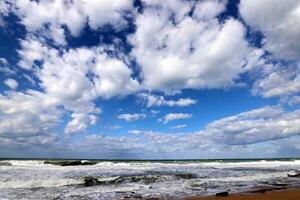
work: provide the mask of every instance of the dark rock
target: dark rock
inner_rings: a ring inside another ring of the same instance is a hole
[[[270,184],[273,186],[284,187],[289,185],[285,183],[284,183],[274,183]]]
[[[300,173],[296,173],[298,174],[287,174],[288,177],[300,177]]]
[[[143,196],[139,194],[135,194],[131,197],[141,199],[142,197]]]
[[[84,177],[84,185],[87,187],[99,185],[105,185],[110,184],[117,183],[117,182],[120,178],[121,177],[116,177],[100,178],[88,177]]]
[[[216,193],[216,195],[214,196],[219,197],[225,197],[229,196],[229,192],[228,191],[224,192]]]
[[[89,161],[73,160],[65,160],[55,161],[47,160],[49,161],[44,161],[44,164],[49,164],[61,166],[73,166],[88,165],[94,165],[98,163],[93,161]]]
[[[13,165],[9,162],[0,162],[0,166],[10,166]]]
[[[86,187],[98,185],[98,180],[96,178],[90,177],[85,177],[84,182],[84,184]]]
[[[176,174],[175,177],[177,178],[188,179],[192,179],[197,178],[197,175],[189,173],[179,173],[181,174]]]

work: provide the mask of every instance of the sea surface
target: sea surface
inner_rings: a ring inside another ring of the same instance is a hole
[[[93,165],[71,166],[59,166],[51,164],[44,164],[45,160],[0,160],[0,199],[50,199],[57,200],[64,199],[105,200],[130,198],[135,199],[154,197],[159,197],[162,199],[183,199],[184,197],[198,195],[213,195],[218,192],[230,190],[231,193],[247,191],[259,186],[269,186],[281,184],[288,184],[288,187],[300,187],[300,178],[295,178],[287,177],[287,174],[295,174],[300,168],[300,159],[273,159],[271,160],[209,160],[167,161],[96,161],[97,163]],[[95,186],[88,186],[84,183],[88,177],[99,180]]]

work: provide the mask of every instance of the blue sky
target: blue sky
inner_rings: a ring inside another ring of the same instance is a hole
[[[223,158],[270,157],[294,157],[300,155],[300,59],[300,24],[300,3],[296,0],[281,1],[277,0],[196,0],[192,1],[178,0],[116,0],[112,1],[80,0],[71,1],[49,0],[32,1],[28,0],[5,0],[0,3],[0,157],[55,157],[120,159]]]

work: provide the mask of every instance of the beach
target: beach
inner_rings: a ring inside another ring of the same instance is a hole
[[[300,198],[300,189],[290,189],[292,190],[276,191],[260,194],[240,194],[230,195],[227,197],[217,197],[213,196],[207,197],[194,197],[186,198],[186,200],[216,200],[214,199],[221,200],[299,200]]]

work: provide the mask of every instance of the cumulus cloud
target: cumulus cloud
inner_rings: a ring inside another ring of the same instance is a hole
[[[196,5],[194,11],[194,16],[198,19],[209,19],[213,18],[217,16],[225,10],[227,2],[227,0],[206,0],[202,2],[197,4]]]
[[[65,133],[69,134],[70,133],[75,133],[84,131],[89,125],[93,125],[96,123],[97,119],[98,118],[94,115],[90,114],[89,115],[82,113],[74,113],[71,115],[72,119],[67,125],[65,129]]]
[[[296,110],[291,112],[285,112],[281,107],[275,107],[268,106],[261,108],[246,112],[233,116],[219,120],[213,122],[207,125],[205,129],[198,133],[204,137],[216,142],[217,143],[223,143],[229,145],[237,145],[252,144],[266,141],[279,139],[286,138],[296,135],[300,134],[300,111]]]
[[[254,152],[265,151],[285,140],[286,145],[300,134],[300,110],[285,111],[283,107],[269,106],[245,112],[211,122],[199,131],[175,133],[186,127],[186,123],[169,127],[175,132],[167,133],[153,131],[133,130],[128,132],[130,136],[115,137],[95,134],[89,135],[75,142],[70,135],[84,132],[90,126],[95,125],[101,112],[97,100],[107,100],[141,92],[138,97],[143,99],[148,107],[162,106],[183,107],[196,104],[197,100],[186,97],[179,98],[156,95],[156,91],[173,94],[185,89],[205,89],[234,87],[240,85],[240,74],[248,75],[253,83],[251,90],[253,95],[260,95],[265,98],[280,97],[282,102],[287,102],[291,105],[299,104],[300,80],[299,15],[300,5],[299,1],[293,0],[282,1],[278,0],[240,0],[239,10],[246,24],[250,25],[250,31],[260,31],[263,35],[262,48],[250,48],[247,42],[245,26],[238,20],[230,17],[220,21],[218,17],[226,8],[227,0],[184,1],[180,0],[142,0],[143,12],[136,12],[132,0],[99,1],[95,0],[62,1],[56,0],[32,1],[28,0],[8,0],[0,3],[0,26],[5,26],[4,19],[11,11],[19,18],[18,22],[26,27],[25,37],[21,37],[17,53],[20,59],[17,64],[20,68],[15,70],[5,58],[0,58],[0,70],[4,75],[3,81],[11,90],[0,93],[0,147],[34,147],[52,145],[50,149],[58,149],[68,152],[94,152],[97,157],[100,151],[109,156],[127,156],[132,158],[138,154],[149,155],[192,155],[199,157],[199,152],[221,155],[225,152]],[[117,47],[107,45],[74,47],[68,44],[69,39],[80,36],[87,27],[96,32],[106,24],[118,31],[127,26],[127,18],[132,18],[136,28],[135,33],[123,34],[128,40],[123,42],[133,46],[131,52],[122,52],[123,44]],[[160,120],[164,125],[175,120],[192,118],[192,114],[175,112],[164,115]],[[142,113],[122,113],[116,117],[129,122],[144,119],[148,116]],[[18,81],[25,79],[32,83],[34,90],[24,88],[17,92]],[[55,130],[65,122],[64,133],[56,134]],[[149,110],[149,116],[156,117],[160,111]],[[293,144],[295,149],[299,149],[299,144],[295,140]],[[17,78],[11,76],[18,72],[23,72]],[[120,126],[110,126],[113,131]]]
[[[24,137],[42,135],[52,131],[52,130],[60,121],[61,113],[53,104],[48,98],[45,93],[29,90],[26,93],[10,91],[3,95],[0,95],[0,135],[4,137]]]
[[[139,96],[144,100],[146,101],[147,107],[160,106],[168,106],[172,107],[175,106],[183,107],[192,105],[197,103],[197,100],[189,98],[181,98],[177,100],[166,100],[163,96],[153,95],[144,93]]]
[[[281,1],[279,0],[268,0],[264,1],[254,0],[241,0],[239,8],[240,12],[246,23],[250,25],[252,29],[259,31],[263,34],[262,49],[270,54],[267,58],[259,58],[258,61],[261,66],[260,74],[262,74],[254,83],[252,93],[256,95],[258,94],[264,97],[277,97],[284,98],[287,96],[296,94],[300,92],[299,83],[299,65],[300,47],[299,38],[300,26],[298,22],[300,19],[300,2],[296,0]],[[270,64],[275,62],[273,61],[277,61],[277,64]],[[279,59],[285,62],[278,62]],[[252,63],[252,65],[259,64],[257,63]]]
[[[170,113],[166,115],[165,115],[163,119],[160,119],[161,122],[162,120],[164,124],[166,124],[171,121],[181,119],[187,119],[192,117],[192,114],[180,113]]]
[[[2,72],[6,74],[11,75],[16,73],[16,71],[10,68],[9,65],[8,61],[4,58],[1,58],[0,56],[0,72]]]
[[[34,38],[28,38],[20,43],[23,48],[18,51],[21,58],[19,65],[23,68],[34,72],[40,82],[39,84],[44,90],[49,98],[57,105],[63,105],[65,109],[74,113],[70,122],[65,129],[66,133],[83,131],[87,126],[93,124],[89,118],[102,111],[94,105],[94,101],[99,97],[106,99],[116,96],[123,96],[138,91],[140,87],[139,82],[131,77],[132,73],[131,69],[120,59],[111,57],[106,53],[102,47],[86,48],[85,47],[61,51],[43,44]],[[36,66],[36,60],[43,64]],[[79,118],[82,119],[79,123]]]
[[[253,152],[261,153],[261,146],[257,144],[264,142],[262,146],[267,148],[263,149],[267,152],[269,148],[274,148],[276,153],[280,153],[281,141],[296,141],[291,139],[300,136],[300,110],[297,110],[289,112],[280,107],[266,106],[214,121],[210,123],[202,129],[198,131],[187,133],[171,133],[171,134],[153,131],[133,130],[129,131],[130,134],[144,138],[146,144],[151,144],[152,151],[160,151],[171,154],[175,152],[177,156],[181,152],[185,153],[191,150],[194,154],[199,156],[196,152],[200,150],[211,155],[224,156],[237,155],[236,151],[242,152],[246,155],[248,153],[253,156]],[[294,146],[296,147],[300,143],[295,142]]]
[[[118,115],[118,119],[122,119],[128,122],[135,121],[146,118],[146,115],[144,114],[137,113],[131,114],[126,113]]]
[[[180,90],[183,88],[192,88],[196,89],[205,88],[221,88],[233,86],[239,77],[239,74],[243,72],[244,58],[247,51],[247,44],[244,37],[245,33],[243,25],[238,21],[234,19],[228,19],[222,25],[215,16],[222,11],[220,3],[225,5],[226,1],[215,1],[211,3],[204,1],[197,2],[196,9],[193,16],[188,15],[193,6],[190,1],[175,1],[155,1],[145,2],[146,6],[143,13],[136,17],[137,31],[129,38],[133,46],[133,50],[132,54],[140,64],[143,75],[145,87],[152,90],[157,90],[167,92],[172,92]],[[196,11],[207,6],[216,8],[214,13],[205,13],[203,17]]]
[[[255,29],[262,32],[266,38],[263,40],[264,48],[271,52],[278,58],[294,60],[299,60],[300,52],[299,34],[300,30],[299,19],[300,21],[300,2],[296,0],[289,0],[285,1],[275,0],[266,0],[262,1],[258,0],[241,0],[239,8],[242,16],[249,25]]]
[[[17,81],[13,79],[6,79],[4,82],[10,89],[15,90],[16,90],[19,85]]]
[[[20,21],[25,27],[29,33],[38,33],[42,36],[52,40],[59,45],[66,45],[66,35],[64,27],[66,27],[70,32],[72,36],[76,37],[80,35],[82,29],[88,24],[91,28],[97,30],[101,25],[110,24],[116,27],[124,26],[126,22],[123,18],[123,11],[132,9],[132,0],[119,0],[112,2],[92,0],[66,1],[55,0],[51,1],[47,0],[43,1],[19,0],[15,1],[11,0],[8,1],[12,5],[11,11],[15,13],[20,19]]]
[[[256,95],[259,94],[263,96],[264,97],[272,97],[276,96],[283,97],[290,95],[297,94],[300,90],[300,68],[298,67],[285,66],[285,68],[278,67],[274,67],[272,72],[271,72],[257,80],[255,82],[252,89],[252,93]]]

